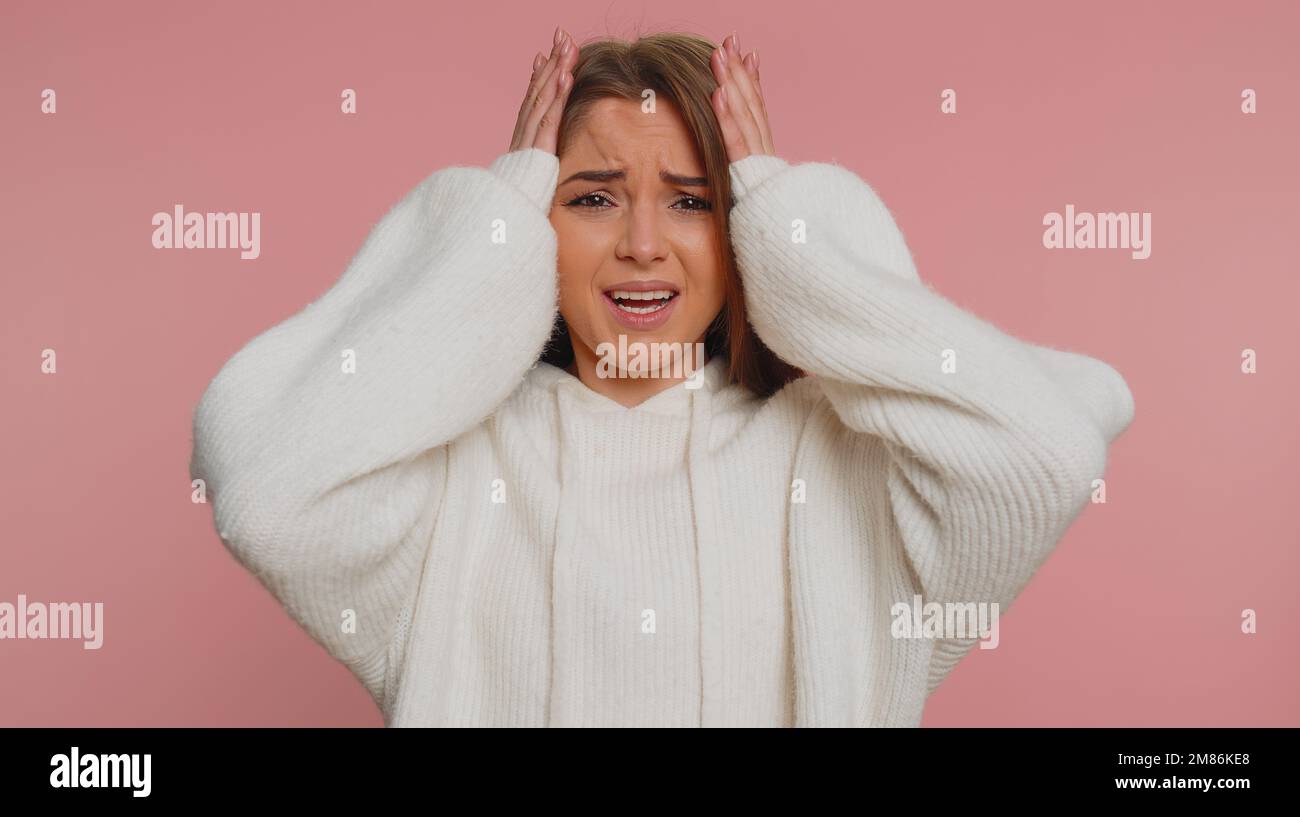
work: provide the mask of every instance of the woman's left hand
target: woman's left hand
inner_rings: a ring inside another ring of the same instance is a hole
[[[721,47],[715,50],[711,58],[711,66],[718,86],[712,94],[713,108],[720,124],[729,162],[734,162],[753,154],[775,155],[767,113],[760,83],[758,55],[756,50],[742,57],[737,45],[736,34],[725,37]]]

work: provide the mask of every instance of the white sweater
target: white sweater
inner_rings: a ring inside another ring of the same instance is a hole
[[[766,400],[727,382],[721,359],[709,362],[701,389],[674,387],[627,409],[539,359],[556,311],[556,237],[547,218],[559,171],[554,155],[533,148],[503,155],[488,168],[449,167],[426,178],[377,224],[342,276],[320,299],[245,345],[214,377],[195,413],[192,476],[205,479],[221,540],[312,636],[363,681],[390,725],[918,726],[925,699],[975,641],[892,638],[891,605],[914,600],[1010,604],[1085,505],[1105,466],[1108,444],[1130,423],[1135,405],[1123,378],[1098,359],[1023,342],[950,303],[922,282],[891,214],[868,185],[842,166],[753,156],[733,164],[732,232],[754,330],[779,356],[809,373]],[[791,240],[796,218],[806,226],[806,243]],[[503,221],[507,241],[491,240]]]

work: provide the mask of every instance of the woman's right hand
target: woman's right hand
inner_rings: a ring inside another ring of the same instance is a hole
[[[567,31],[557,27],[549,57],[545,57],[539,52],[534,58],[532,75],[526,95],[520,108],[509,151],[537,148],[556,154],[561,115],[573,83],[571,70],[577,62],[578,48]]]

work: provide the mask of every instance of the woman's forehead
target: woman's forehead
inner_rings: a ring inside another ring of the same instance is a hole
[[[581,170],[624,170],[631,176],[648,171],[657,176],[663,170],[683,175],[703,175],[703,169],[690,132],[673,105],[658,101],[651,112],[643,103],[631,100],[608,98],[594,103],[591,111],[572,133],[561,158],[561,179]]]

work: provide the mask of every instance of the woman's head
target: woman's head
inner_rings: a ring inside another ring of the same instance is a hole
[[[797,374],[762,345],[746,321],[741,281],[729,241],[727,219],[731,203],[729,164],[710,97],[716,86],[708,60],[716,46],[701,38],[684,34],[655,34],[630,43],[612,40],[593,41],[581,47],[559,132],[559,183],[550,218],[558,237],[561,317],[545,359],[562,367],[577,357],[591,360],[602,342],[617,345],[622,334],[628,343],[705,343],[710,356],[727,357],[730,377],[762,395],[770,394]]]

